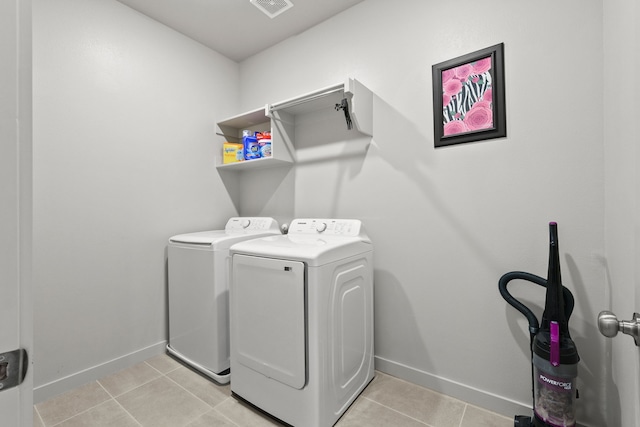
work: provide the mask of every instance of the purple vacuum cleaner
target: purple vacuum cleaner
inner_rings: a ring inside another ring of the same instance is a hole
[[[557,224],[552,221],[549,225],[550,239],[548,273],[547,279],[529,273],[515,271],[504,274],[499,281],[499,290],[503,298],[527,318],[529,325],[531,352],[532,374],[533,417],[520,415],[514,417],[514,427],[576,427],[575,402],[578,396],[575,384],[578,363],[580,359],[575,344],[570,336],[568,322],[574,307],[574,299],[572,293],[561,284]],[[511,295],[507,289],[507,284],[515,279],[525,280],[546,288],[546,299],[541,324],[531,310]]]

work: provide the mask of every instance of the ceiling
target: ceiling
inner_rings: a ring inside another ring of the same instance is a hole
[[[203,44],[233,60],[239,62],[294,35],[298,34],[364,0],[290,0],[294,5],[273,18],[271,18],[248,0],[118,0],[118,1],[163,24]]]

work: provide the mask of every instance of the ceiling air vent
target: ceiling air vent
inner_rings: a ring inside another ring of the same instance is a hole
[[[260,10],[264,13],[271,18],[274,18],[285,11],[294,6],[289,0],[250,0],[250,2],[256,6]]]

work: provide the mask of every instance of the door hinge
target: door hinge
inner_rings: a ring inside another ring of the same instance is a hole
[[[26,350],[22,349],[18,349],[10,352],[0,353],[0,392],[20,385],[23,381],[26,375],[28,367],[28,358]]]

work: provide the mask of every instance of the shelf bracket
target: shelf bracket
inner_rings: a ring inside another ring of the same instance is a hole
[[[343,98],[340,104],[335,104],[335,108],[337,112],[338,111],[343,110],[347,127],[350,131],[353,127],[353,125],[351,117],[349,110],[349,103],[347,97]]]

